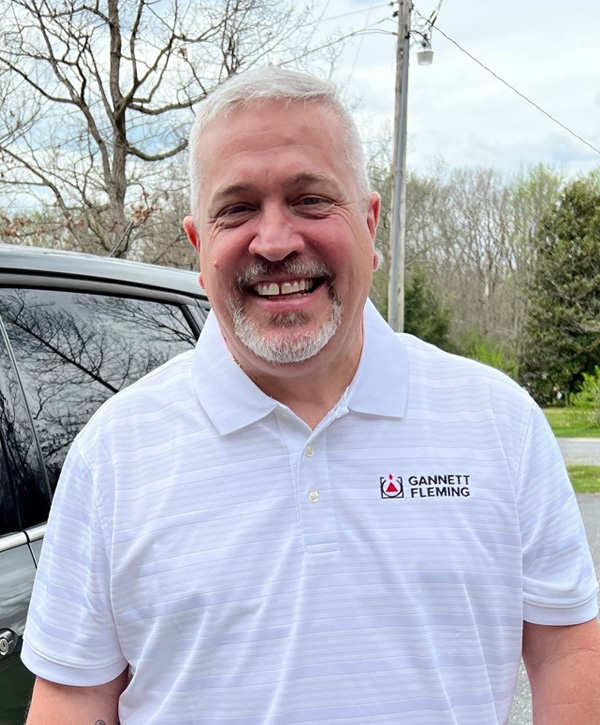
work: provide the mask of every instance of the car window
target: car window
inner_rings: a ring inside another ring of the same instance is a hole
[[[50,502],[50,494],[31,420],[5,337],[6,331],[0,323],[0,503],[0,536],[40,522],[46,519]],[[17,510],[16,502],[17,490],[19,494],[20,506]]]
[[[0,449],[0,536],[12,532],[17,531],[20,527],[17,514],[12,487],[12,482],[7,470],[4,451]],[[3,404],[3,400],[0,400],[0,408]],[[0,414],[4,415],[3,409]]]
[[[177,354],[194,347],[195,337],[178,305],[147,300],[82,293],[31,289],[2,289],[0,293],[0,310],[17,363],[44,457],[51,487],[55,486],[68,448],[75,436],[99,406],[112,395]]]

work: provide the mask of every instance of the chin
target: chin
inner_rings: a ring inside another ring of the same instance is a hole
[[[300,363],[317,355],[329,342],[334,336],[339,328],[342,318],[341,305],[334,304],[330,315],[326,322],[315,331],[294,333],[292,328],[303,325],[304,320],[292,320],[290,315],[286,315],[278,322],[282,332],[275,332],[268,334],[261,330],[256,322],[244,314],[243,310],[236,310],[233,315],[234,330],[237,339],[255,355],[266,362],[274,364],[287,364]]]

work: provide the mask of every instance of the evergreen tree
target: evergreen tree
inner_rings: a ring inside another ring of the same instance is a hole
[[[452,313],[450,308],[444,306],[438,296],[435,289],[428,279],[424,270],[417,268],[409,275],[405,296],[405,331],[449,351],[451,347],[449,335]]]
[[[580,388],[584,373],[593,373],[595,366],[600,364],[600,185],[598,176],[593,175],[576,181],[565,188],[556,207],[544,217],[535,239],[535,269],[530,287],[530,303],[526,326],[520,378],[540,403],[547,404],[566,397]]]

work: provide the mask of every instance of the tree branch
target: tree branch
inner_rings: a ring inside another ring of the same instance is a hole
[[[128,146],[128,153],[145,161],[158,161],[168,159],[178,154],[188,146],[188,140],[183,138],[177,146],[165,152],[154,154],[148,154],[132,146]]]

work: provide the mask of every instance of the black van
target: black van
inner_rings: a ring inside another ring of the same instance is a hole
[[[175,355],[193,347],[210,308],[195,273],[102,257],[0,244],[0,725],[22,725],[34,678],[20,662],[21,641],[36,566],[43,539],[51,498],[67,451],[73,439],[97,408],[110,396]]]

